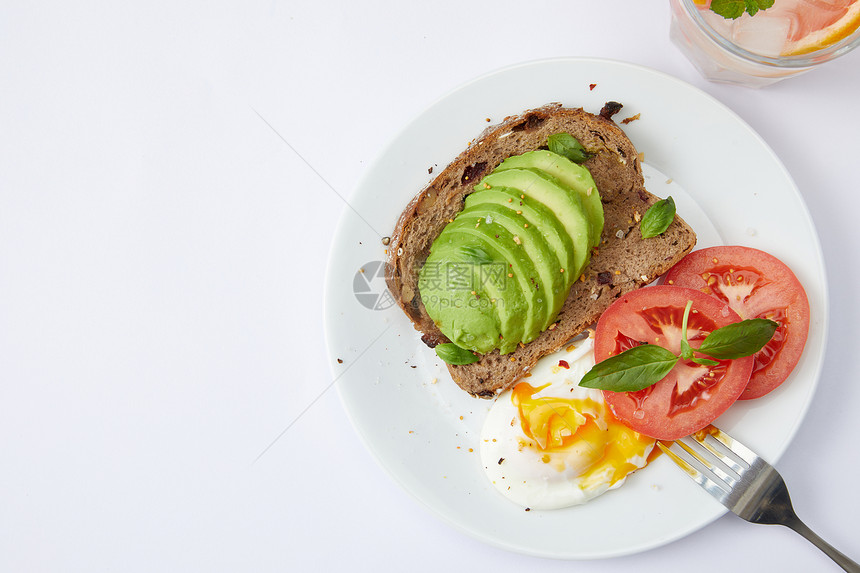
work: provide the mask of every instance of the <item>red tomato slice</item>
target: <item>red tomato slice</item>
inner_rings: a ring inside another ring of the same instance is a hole
[[[617,418],[636,431],[658,439],[672,440],[688,435],[705,427],[720,415],[740,396],[747,384],[753,365],[752,356],[742,359],[722,361],[716,366],[705,366],[682,360],[661,380],[652,386],[636,392],[618,392],[604,391],[604,396]],[[692,300],[692,310],[689,316],[687,336],[691,347],[697,348],[708,334],[714,330],[740,320],[739,316],[724,303],[697,290],[668,286],[652,286],[633,291],[619,298],[603,314],[597,324],[595,338],[595,360],[600,361],[644,342],[661,346],[676,354],[680,354],[681,328],[685,306]]]
[[[721,246],[694,251],[679,262],[665,277],[665,283],[699,290],[727,303],[742,319],[767,318],[778,322],[780,326],[769,343],[755,356],[755,363],[750,381],[740,399],[752,399],[765,395],[785,381],[800,359],[807,337],[810,318],[809,304],[806,293],[797,278],[786,265],[772,255],[756,249],[738,246]]]

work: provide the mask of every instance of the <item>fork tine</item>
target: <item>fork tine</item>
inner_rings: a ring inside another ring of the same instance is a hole
[[[759,457],[751,450],[741,443],[735,440],[730,436],[716,427],[709,425],[707,429],[707,433],[724,445],[731,451],[748,464],[752,466]]]
[[[706,452],[699,451],[691,445],[681,440],[676,440],[677,444],[691,455],[698,462],[706,469],[713,474],[720,480],[721,480],[730,488],[734,487],[740,480],[741,473],[734,471],[730,474],[722,468],[717,460],[722,461],[724,455],[719,453],[714,452],[712,448],[708,448],[701,444],[709,452],[717,454],[715,459],[708,459]],[[732,466],[726,465],[730,468]]]
[[[671,443],[668,446],[661,441],[657,441],[656,444],[664,454],[670,457],[673,461],[693,478],[697,478],[702,474],[694,468],[685,460],[676,453],[670,449]]]
[[[709,434],[702,437],[696,435],[690,436],[700,445],[727,467],[733,471],[736,475],[741,476],[744,471],[751,466],[737,454],[727,456],[727,452],[731,452],[730,448],[722,442],[713,438],[708,438]],[[720,444],[724,450],[718,447]],[[739,459],[743,464],[739,463]]]
[[[669,445],[657,440],[657,446],[677,465],[682,469],[698,484],[715,498],[722,503],[728,494],[725,489],[707,475],[688,462],[680,453],[686,450],[678,446],[678,442],[674,442]]]

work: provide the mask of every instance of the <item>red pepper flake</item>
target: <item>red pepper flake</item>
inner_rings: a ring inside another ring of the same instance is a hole
[[[595,88],[597,84],[593,83],[588,85],[590,86],[589,87],[590,91],[594,89]]]
[[[640,114],[638,113],[632,116],[621,120],[622,125],[623,124],[628,124],[633,121],[639,120],[640,118]]]
[[[558,366],[567,369],[571,368],[570,367],[568,362],[564,360],[559,360]]]

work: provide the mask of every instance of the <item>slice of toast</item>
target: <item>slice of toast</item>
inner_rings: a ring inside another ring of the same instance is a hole
[[[694,231],[678,216],[666,232],[656,237],[642,240],[638,223],[648,207],[659,199],[645,190],[640,158],[632,143],[610,117],[622,106],[610,101],[599,115],[551,104],[508,118],[483,133],[407,205],[391,235],[386,279],[389,291],[423,336],[422,340],[430,347],[448,341],[426,312],[418,291],[418,275],[433,242],[445,226],[464,207],[464,198],[482,178],[508,157],[546,146],[548,136],[562,131],[571,134],[593,155],[584,164],[594,177],[604,207],[605,223],[600,246],[595,251],[581,278],[574,285],[554,324],[534,340],[505,355],[492,351],[473,364],[448,367],[454,381],[471,395],[488,398],[511,386],[531,369],[540,358],[555,351],[595,322],[614,300],[625,293],[649,283],[667,271],[694,247],[696,240]]]

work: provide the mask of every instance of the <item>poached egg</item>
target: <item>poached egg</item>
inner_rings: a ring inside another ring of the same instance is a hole
[[[531,375],[498,396],[485,420],[480,437],[481,461],[487,476],[499,492],[515,503],[531,509],[555,509],[584,503],[611,489],[621,486],[629,474],[645,466],[656,441],[632,430],[617,420],[605,403],[601,391],[577,386],[582,377],[594,364],[592,340],[585,338],[543,359],[531,370]]]

